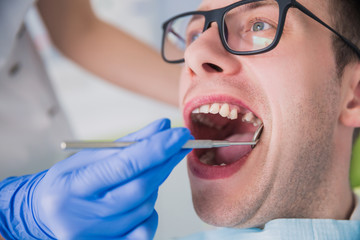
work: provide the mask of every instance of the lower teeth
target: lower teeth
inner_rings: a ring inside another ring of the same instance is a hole
[[[209,151],[207,152],[201,156],[199,160],[203,163],[210,166],[225,166],[228,165],[224,163],[218,164],[215,162],[215,152],[213,151]]]
[[[201,156],[199,160],[203,163],[207,165],[214,165],[211,163],[215,163],[214,162],[215,153],[213,151],[209,151],[207,152]]]

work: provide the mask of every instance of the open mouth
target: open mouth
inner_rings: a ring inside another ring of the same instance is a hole
[[[255,133],[262,124],[262,120],[258,117],[254,113],[244,106],[223,102],[215,103],[209,103],[197,106],[189,111],[192,111],[188,115],[187,125],[196,139],[227,140],[227,141],[248,142],[253,140]],[[225,168],[242,161],[251,153],[252,148],[249,144],[244,146],[235,146],[219,148],[205,149],[195,149],[192,153],[192,157],[197,159],[202,164],[208,166],[220,168]]]

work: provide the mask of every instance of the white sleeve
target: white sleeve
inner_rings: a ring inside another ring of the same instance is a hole
[[[7,60],[13,46],[15,38],[18,32],[21,27],[26,13],[29,8],[34,4],[35,0],[0,0],[0,31],[1,35],[0,42],[0,71]]]

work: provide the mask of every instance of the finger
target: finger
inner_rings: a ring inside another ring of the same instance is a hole
[[[134,229],[121,239],[133,240],[146,239],[153,239],[155,235],[158,224],[158,215],[156,211],[154,210],[153,214],[145,221],[139,226]]]
[[[164,182],[171,172],[176,165],[184,158],[187,151],[183,150],[181,153],[176,155],[169,161],[161,165],[149,170],[131,181],[112,189],[112,190],[104,193],[97,201],[100,205],[105,205],[109,206],[109,210],[119,212],[119,213],[128,211],[130,209],[136,208],[140,205],[154,193],[152,192],[157,192],[160,185]]]
[[[188,129],[184,128],[174,128],[162,132],[155,135],[149,138],[143,140],[135,145],[135,144],[124,150],[125,151],[117,153],[117,158],[122,160],[121,162],[127,166],[128,166],[128,173],[132,175],[132,176],[136,176],[149,169],[153,167],[164,163],[170,159],[171,157],[180,152],[182,147],[188,140],[192,138]],[[111,163],[119,163],[119,161],[114,161]]]
[[[81,151],[66,159],[56,164],[51,172],[55,171],[65,173],[73,170],[87,165],[94,162],[105,159],[112,155],[118,153],[124,149],[100,149],[102,150],[96,149],[87,149]],[[124,137],[117,140],[118,141],[137,141],[147,137],[149,137],[157,133],[170,128],[170,119],[160,119],[153,122],[147,126],[140,130],[136,132]]]
[[[182,128],[166,130],[127,148],[117,154],[105,159],[93,163],[76,171],[76,176],[71,179],[73,189],[91,195],[118,186],[123,183],[127,182],[144,172],[158,165],[163,164],[176,154],[182,152],[181,148],[191,136],[188,129]],[[183,158],[190,150],[185,153],[181,154]]]
[[[82,236],[83,239],[106,239],[110,238],[113,239],[118,236],[122,236],[140,225],[149,218],[150,218],[154,211],[154,208],[157,197],[157,192],[154,192],[148,199],[135,209],[132,209],[125,213],[120,214],[113,211],[112,210],[108,216],[105,212],[107,212],[102,205],[96,204],[90,202],[88,203],[92,205],[91,209],[96,212],[90,212],[86,213],[89,217],[85,221],[89,222],[88,223],[86,228],[82,229],[76,228],[80,232],[75,232],[74,236]]]

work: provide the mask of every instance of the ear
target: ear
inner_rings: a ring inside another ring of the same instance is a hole
[[[340,120],[345,126],[352,127],[360,127],[360,61],[355,64],[351,64],[346,67],[344,71],[343,78],[343,83],[344,103],[342,111],[341,110]]]

